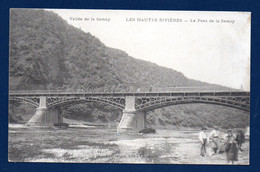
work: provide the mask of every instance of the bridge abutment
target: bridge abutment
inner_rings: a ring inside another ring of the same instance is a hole
[[[126,103],[121,120],[117,129],[117,133],[122,133],[135,132],[135,133],[145,128],[145,112],[140,111],[136,111],[135,106],[135,97],[131,96],[127,96],[129,97],[126,97]]]
[[[27,123],[30,126],[51,126],[55,124],[56,123],[62,123],[63,121],[63,116],[60,109],[58,108],[52,108],[48,109],[46,106],[46,97],[40,97],[40,101],[39,106],[36,110],[35,114],[32,117]]]

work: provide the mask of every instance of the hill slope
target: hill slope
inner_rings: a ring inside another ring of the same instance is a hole
[[[10,24],[10,89],[28,90],[33,89],[61,89],[74,90],[83,88],[97,90],[95,91],[109,90],[116,87],[120,90],[125,91],[132,90],[134,91],[139,88],[146,92],[152,86],[173,86],[179,87],[186,86],[214,86],[209,84],[193,80],[187,78],[181,73],[171,69],[159,66],[155,64],[130,57],[123,51],[106,47],[99,39],[94,37],[90,33],[86,33],[69,25],[57,15],[49,11],[37,10],[32,10],[16,9],[11,11]]]
[[[10,14],[10,64],[9,75],[10,80],[9,84],[11,90],[62,90],[73,91],[83,89],[87,91],[136,91],[139,89],[142,91],[147,91],[151,88],[162,87],[214,87],[220,89],[229,89],[224,87],[193,80],[187,78],[181,73],[171,69],[159,66],[158,65],[131,57],[125,52],[105,46],[100,40],[89,33],[86,33],[68,24],[60,17],[56,14],[48,11],[40,10],[35,10],[13,9]],[[89,121],[106,123],[112,121],[120,119],[120,112],[116,111],[111,107],[89,104],[81,104],[70,107],[63,108],[64,115],[69,118],[84,119]],[[159,110],[152,113],[148,121],[152,125],[166,125],[192,126],[184,123],[195,119],[181,118],[180,112],[176,114],[182,122],[168,122],[175,107]],[[27,108],[23,105],[10,104],[9,118],[11,122],[22,122],[28,119],[25,114],[32,114],[32,109]],[[217,107],[209,106],[198,105],[190,107],[193,114],[202,114],[193,116],[198,120],[204,115],[202,106],[209,110],[209,119],[215,115],[214,111],[221,113]],[[223,113],[231,114],[235,112],[229,109]],[[203,121],[196,126],[207,124],[207,120]],[[162,113],[170,115],[169,119],[161,115]],[[239,125],[243,122],[239,121],[234,125]],[[249,123],[248,116],[245,125]],[[214,123],[211,119],[210,126]],[[185,112],[186,116],[190,114]],[[76,112],[77,116],[73,116]]]

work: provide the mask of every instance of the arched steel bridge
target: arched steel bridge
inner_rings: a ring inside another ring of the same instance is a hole
[[[213,104],[230,107],[250,112],[250,92],[242,91],[185,91],[163,92],[132,92],[124,93],[126,92],[108,93],[97,93],[75,92],[49,91],[9,91],[9,101],[15,100],[16,101],[25,102],[35,107],[41,107],[41,101],[45,101],[44,104],[47,108],[49,108],[66,105],[67,104],[83,102],[96,102],[110,105],[122,110],[126,109],[128,97],[134,98],[134,105],[133,105],[136,111],[149,111],[168,106],[180,104],[200,103],[209,104]]]

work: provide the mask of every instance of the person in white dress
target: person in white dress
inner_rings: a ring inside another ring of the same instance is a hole
[[[217,154],[219,153],[219,151],[221,144],[220,137],[220,133],[217,126],[215,126],[213,130],[211,132],[209,136],[210,140],[211,138],[214,144],[214,151],[215,149],[214,153]]]

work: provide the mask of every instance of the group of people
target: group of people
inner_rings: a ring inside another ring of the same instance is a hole
[[[210,143],[214,145],[209,148],[212,148],[213,154],[211,155],[217,154],[221,151],[225,151],[226,152],[227,160],[228,164],[231,161],[233,165],[235,160],[236,162],[238,159],[238,150],[243,151],[242,148],[242,144],[243,144],[245,140],[245,136],[242,130],[239,130],[236,135],[234,134],[232,130],[228,130],[224,138],[224,143],[222,140],[221,134],[216,125],[213,130],[209,133],[207,133],[207,130],[204,126],[199,134],[199,139],[201,143],[201,153],[200,155],[204,157],[206,155],[207,151],[207,145]]]

